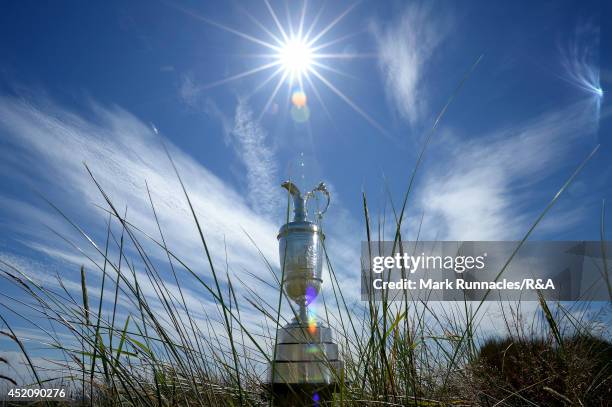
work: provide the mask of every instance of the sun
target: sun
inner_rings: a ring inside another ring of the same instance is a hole
[[[296,80],[301,81],[302,77],[311,69],[314,55],[312,49],[304,39],[297,37],[296,38],[292,38],[283,43],[279,50],[277,57],[279,63],[288,77],[290,81]]]
[[[377,58],[378,53],[360,53],[332,50],[343,42],[363,31],[332,38],[330,32],[358,5],[358,1],[349,6],[326,25],[321,26],[319,20],[323,8],[319,9],[310,23],[306,25],[307,1],[302,2],[301,12],[291,13],[287,1],[287,16],[284,25],[268,0],[263,0],[271,19],[267,24],[263,23],[245,9],[241,10],[254,25],[245,32],[184,9],[180,9],[193,17],[250,42],[264,51],[246,54],[250,57],[261,58],[262,63],[243,71],[204,85],[200,89],[207,89],[252,76],[270,72],[267,77],[262,77],[256,84],[251,95],[265,88],[272,90],[262,108],[259,118],[265,113],[271,111],[275,99],[286,83],[292,107],[292,117],[297,121],[308,121],[309,110],[308,103],[315,98],[330,120],[334,117],[323,100],[318,88],[322,86],[338,97],[382,133],[386,134],[385,129],[356,103],[333,83],[332,76],[338,75],[348,78],[352,77],[329,62],[344,60],[352,60],[356,58]],[[249,33],[252,28],[259,28],[262,32],[258,35]],[[300,113],[293,117],[293,111]]]

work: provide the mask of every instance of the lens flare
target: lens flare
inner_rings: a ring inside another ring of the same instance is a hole
[[[299,108],[295,106],[292,106],[291,111],[291,116],[293,120],[297,123],[304,123],[308,121],[310,117],[310,109],[306,106]]]
[[[315,314],[309,308],[308,324],[307,331],[313,336],[316,334],[317,330],[317,320]]]
[[[316,354],[321,353],[324,351],[318,345],[314,344],[309,344],[306,350],[306,352],[309,354]]]
[[[314,336],[316,334],[317,330],[317,325],[316,318],[310,318],[309,321],[308,328],[308,332],[312,335]]]
[[[306,289],[305,296],[306,294],[306,305],[311,305],[317,296],[317,291],[315,287],[311,286],[307,286]]]
[[[307,101],[307,97],[305,93],[301,90],[296,90],[292,95],[291,100],[293,105],[298,108],[302,108],[306,106]]]

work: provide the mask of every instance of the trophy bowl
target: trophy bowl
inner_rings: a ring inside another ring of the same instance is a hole
[[[305,220],[291,222],[282,226],[278,234],[280,263],[284,273],[284,288],[288,296],[300,306],[306,306],[315,299],[320,290],[322,282],[322,268],[324,254],[322,244],[325,237],[318,226],[311,222]]]

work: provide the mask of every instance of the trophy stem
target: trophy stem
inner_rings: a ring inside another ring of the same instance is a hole
[[[305,303],[300,303],[299,306],[300,307],[299,311],[299,315],[300,323],[303,324],[307,324],[308,320],[308,312],[307,307]]]

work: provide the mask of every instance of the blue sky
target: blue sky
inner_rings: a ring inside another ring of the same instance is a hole
[[[214,251],[222,254],[225,243],[232,252],[231,273],[265,273],[246,230],[268,258],[277,261],[275,233],[284,220],[281,181],[292,177],[305,189],[323,180],[331,186],[332,203],[326,222],[329,246],[342,276],[353,282],[354,298],[359,296],[358,253],[364,233],[361,194],[365,189],[375,216],[400,205],[412,168],[435,117],[476,60],[483,56],[450,106],[431,143],[409,202],[405,236],[413,236],[423,215],[422,237],[433,239],[518,240],[572,172],[597,144],[601,148],[533,236],[539,239],[599,239],[601,200],[611,200],[611,107],[606,94],[612,80],[610,32],[602,2],[435,2],[307,2],[304,22],[314,37],[337,19],[317,44],[328,44],[326,66],[303,84],[310,116],[305,122],[296,122],[291,115],[290,95],[300,86],[275,79],[265,82],[276,68],[228,81],[223,81],[274,60],[269,49],[252,40],[275,41],[262,27],[282,37],[265,2],[76,2],[19,2],[4,6],[0,21],[0,174],[0,258],[52,284],[55,271],[76,283],[83,256],[59,239],[45,226],[78,240],[73,231],[37,194],[47,197],[99,240],[104,236],[105,215],[94,205],[103,203],[81,163],[86,162],[116,202],[136,224],[155,234],[144,182],[148,181],[169,241],[186,260],[206,271],[193,224],[161,144],[167,145],[191,193]],[[270,2],[284,30],[298,26],[303,2]],[[193,302],[204,301],[193,292]]]

